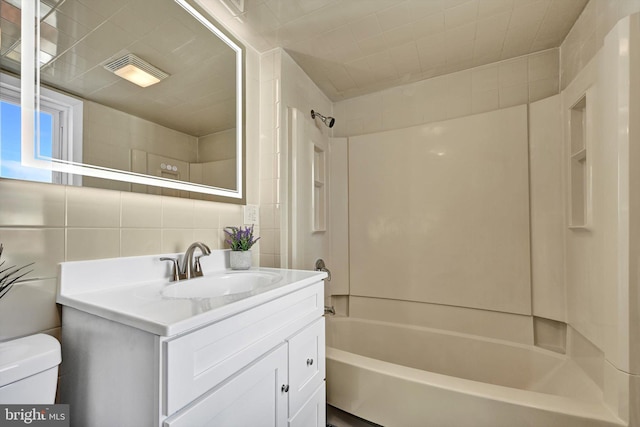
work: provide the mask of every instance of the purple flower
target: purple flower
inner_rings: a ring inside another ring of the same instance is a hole
[[[260,238],[260,237],[255,238],[253,234],[254,228],[253,224],[249,227],[235,227],[233,226],[224,228],[224,232],[229,237],[225,241],[233,251],[246,251],[250,249]]]

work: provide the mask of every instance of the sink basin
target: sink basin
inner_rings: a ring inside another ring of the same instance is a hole
[[[226,272],[202,277],[174,283],[164,288],[161,293],[164,297],[171,298],[212,298],[228,296],[239,294],[249,293],[261,288],[275,284],[283,278],[279,275],[274,273],[247,271],[240,272]]]

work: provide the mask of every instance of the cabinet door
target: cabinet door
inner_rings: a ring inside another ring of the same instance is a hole
[[[322,317],[289,339],[289,378],[291,390],[289,394],[289,417],[293,416],[312,395],[325,379],[325,319]]]
[[[257,358],[273,349],[302,326],[320,317],[323,309],[323,284],[319,282],[313,285],[237,314],[190,333],[168,340],[164,345],[166,369],[166,378],[164,382],[166,397],[163,414],[169,416],[180,410],[234,374],[250,364]]]
[[[258,427],[282,427],[287,425],[287,394],[282,387],[287,385],[287,346],[284,342],[275,350],[263,357],[222,384],[186,408],[163,422],[165,427],[181,427],[218,426],[241,427],[245,426]]]
[[[302,407],[294,417],[289,421],[289,427],[326,427],[326,399],[325,382],[323,381],[321,385],[310,398]]]

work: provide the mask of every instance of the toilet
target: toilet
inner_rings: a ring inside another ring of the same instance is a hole
[[[60,343],[53,337],[43,334],[37,334],[0,343],[0,404],[54,404],[58,378],[58,366],[61,362],[61,356]]]

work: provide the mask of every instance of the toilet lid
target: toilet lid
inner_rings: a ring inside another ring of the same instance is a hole
[[[61,361],[61,355],[60,344],[55,338],[45,334],[37,334],[0,343],[0,387],[25,378],[59,365]]]

